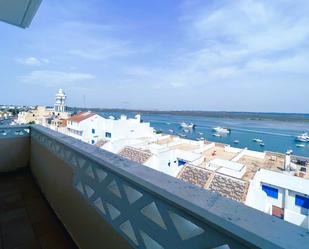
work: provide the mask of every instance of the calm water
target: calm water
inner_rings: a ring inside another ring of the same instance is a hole
[[[165,114],[143,114],[142,119],[146,122],[150,122],[152,127],[165,133],[174,135],[185,134],[187,139],[195,139],[203,137],[207,140],[229,144],[234,147],[242,148],[246,147],[249,149],[259,151],[274,151],[284,153],[289,149],[292,149],[296,155],[309,157],[309,143],[305,144],[305,147],[300,148],[295,145],[301,143],[294,140],[296,136],[304,132],[309,132],[309,124],[305,123],[297,123],[273,121],[261,121],[238,119],[217,118],[189,116],[180,116]],[[213,134],[212,128],[217,126],[226,127],[232,130],[231,134],[221,137],[214,137]],[[183,132],[180,126],[181,122],[193,123],[196,124],[196,128],[188,133]],[[122,114],[118,112],[105,112],[100,114],[105,117],[107,117],[111,115],[117,118]],[[256,138],[262,139],[266,147],[262,147],[251,140]],[[123,113],[130,117],[134,117],[135,113],[127,112],[129,113]],[[239,144],[234,144],[234,140],[239,140]],[[169,132],[170,129],[174,130],[174,133]],[[198,133],[204,133],[201,135]]]

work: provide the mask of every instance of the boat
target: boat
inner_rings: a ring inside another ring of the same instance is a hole
[[[262,147],[264,147],[266,145],[263,143],[258,144]]]
[[[205,140],[205,138],[203,137],[198,138],[202,141],[203,140]]]
[[[219,127],[215,127],[211,130],[218,132],[216,133],[226,133],[227,134],[231,132],[231,129],[227,128],[220,127],[218,126]]]
[[[189,133],[191,131],[188,129],[184,129],[182,130],[186,133]]]
[[[185,129],[191,129],[195,128],[196,125],[192,123],[188,124],[188,123],[183,122],[179,124],[181,125],[180,126]]]
[[[303,148],[306,146],[303,144],[296,144],[296,147]]]
[[[258,143],[262,143],[264,141],[261,139],[256,138],[254,139],[253,140],[253,141]]]
[[[239,140],[234,140],[234,144],[239,144]]]
[[[185,138],[187,136],[184,134],[179,134],[180,137]]]
[[[215,137],[221,137],[221,135],[217,133],[211,134]]]
[[[296,137],[296,141],[305,142],[309,142],[309,136],[307,132],[305,133],[304,133]]]
[[[169,132],[172,133],[175,131],[173,129],[169,129]]]
[[[203,135],[203,132],[198,132],[199,135]]]

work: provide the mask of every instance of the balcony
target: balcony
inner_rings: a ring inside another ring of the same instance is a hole
[[[76,248],[151,248],[187,248],[194,249],[201,248],[305,248],[309,243],[309,231],[288,223],[226,198],[138,164],[72,138],[35,124],[34,126],[0,127],[0,217],[1,225],[0,248]],[[31,238],[32,247],[28,246],[28,238]],[[57,242],[52,238],[57,238],[58,244],[51,244]],[[13,221],[8,225],[5,221]]]

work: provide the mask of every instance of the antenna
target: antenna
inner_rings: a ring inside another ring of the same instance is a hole
[[[83,95],[83,108],[86,109],[86,95]]]

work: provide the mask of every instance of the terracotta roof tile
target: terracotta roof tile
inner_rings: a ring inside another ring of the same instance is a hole
[[[82,112],[80,113],[75,115],[69,118],[68,120],[76,122],[78,122],[78,123],[86,119],[95,115],[97,114],[90,112]]]

